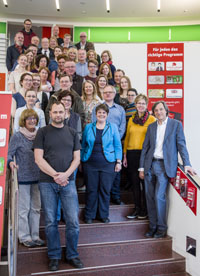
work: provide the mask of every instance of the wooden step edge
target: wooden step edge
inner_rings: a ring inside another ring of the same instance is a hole
[[[148,219],[140,220],[131,220],[130,218],[130,220],[118,222],[112,222],[112,221],[107,224],[99,222],[95,223],[95,222],[91,224],[81,223],[79,225],[80,228],[90,228],[103,227],[116,226],[116,227],[121,225],[125,225],[129,226],[133,225],[143,225],[149,224],[149,223]],[[63,223],[61,224],[59,224],[58,227],[60,229],[65,228],[65,224]],[[39,227],[41,228],[39,229],[45,229],[45,226],[43,225]]]
[[[104,242],[94,243],[78,244],[78,249],[84,247],[84,248],[97,247],[101,246],[103,247],[117,245],[123,245],[132,243],[133,244],[145,244],[159,243],[172,242],[172,238],[168,236],[167,237],[159,239],[151,238],[138,239],[132,240],[118,241]],[[26,253],[27,254],[37,253],[40,252],[47,251],[47,246],[42,246],[44,247],[27,248],[18,250],[18,255]],[[65,245],[64,245],[60,247],[63,249],[65,248]]]
[[[120,268],[132,266],[138,266],[142,265],[142,266],[150,264],[150,265],[153,264],[172,263],[182,263],[184,260],[184,258],[178,259],[180,258],[175,258],[171,257],[173,258],[161,259],[145,261],[133,262],[129,263],[113,264],[100,266],[90,267],[86,267],[80,270],[81,269],[71,269],[61,270],[55,271],[53,275],[58,275],[61,273],[66,273],[66,275],[71,272],[85,272],[93,270],[97,270],[101,269],[104,270],[108,268]],[[41,275],[52,275],[52,273],[48,271],[46,272],[41,272],[33,273],[29,274],[32,276]]]

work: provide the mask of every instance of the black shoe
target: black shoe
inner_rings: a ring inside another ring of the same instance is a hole
[[[104,223],[109,223],[110,222],[109,218],[103,218],[100,220]]]
[[[32,241],[34,242],[36,246],[44,246],[45,245],[45,241],[41,240],[43,239],[37,238],[39,239]]]
[[[147,217],[147,212],[142,210],[142,211],[139,212],[137,218],[143,220],[141,219],[146,219]]]
[[[73,258],[66,261],[71,265],[76,268],[83,268],[84,266],[79,257],[75,257],[77,258]]]
[[[88,224],[92,224],[93,220],[92,222],[92,219],[85,219],[85,223]]]
[[[150,228],[148,232],[145,233],[145,237],[150,238],[154,237],[155,232],[156,234],[156,229],[152,229]]]
[[[154,238],[164,238],[166,235],[167,234],[165,230],[159,230],[154,234]]]
[[[117,205],[124,205],[123,201],[122,203],[121,201],[118,197],[117,199],[112,199],[111,202]]]
[[[58,269],[59,260],[57,259],[50,259],[49,266],[49,271],[57,271]]]
[[[136,208],[133,213],[127,216],[128,219],[134,219],[138,217],[139,212],[137,208]]]

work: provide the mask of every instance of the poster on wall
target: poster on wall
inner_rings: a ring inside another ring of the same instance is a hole
[[[197,188],[194,184],[179,166],[177,169],[177,173],[175,178],[172,178],[170,182],[184,201],[185,201],[186,205],[190,208],[192,212],[196,215],[197,211]]]
[[[4,216],[4,200],[5,192],[6,172],[7,157],[8,147],[9,138],[10,120],[11,108],[12,92],[4,92],[0,91],[0,248],[1,249],[2,244],[1,246],[3,232],[3,228],[4,222],[3,224]],[[1,254],[1,250],[0,250],[0,254]],[[1,255],[0,256],[1,259]]]
[[[150,111],[153,105],[157,101],[164,100],[167,104],[170,110],[169,117],[179,120],[183,122],[184,116],[184,43],[156,43],[154,44],[148,44],[147,47],[147,94],[149,98],[149,105],[148,107]]]

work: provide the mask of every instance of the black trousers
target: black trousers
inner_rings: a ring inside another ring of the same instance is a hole
[[[128,163],[127,172],[129,181],[130,181],[133,193],[134,202],[136,207],[139,211],[146,211],[146,207],[145,188],[144,181],[139,178],[139,170],[138,172],[139,164],[140,160],[141,150],[127,150],[127,165]]]
[[[85,215],[85,219],[94,219],[97,217],[101,219],[110,217],[109,216],[110,191],[116,174],[114,171],[114,165],[112,171],[101,170],[92,166],[86,162],[86,163],[83,164],[84,173],[84,177],[86,182],[86,196]]]

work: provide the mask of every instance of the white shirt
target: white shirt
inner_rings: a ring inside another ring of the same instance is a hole
[[[80,43],[80,49],[85,49],[86,42],[85,45],[84,43],[83,45],[81,41]]]
[[[47,56],[49,59],[50,57],[50,50],[48,49],[44,50],[46,49],[42,49],[41,53],[42,51],[42,55],[43,54]],[[45,52],[46,52],[46,53],[45,54]]]
[[[161,159],[163,159],[163,145],[164,139],[168,117],[167,117],[165,121],[160,124],[157,122],[157,128],[156,141],[156,145],[154,153],[154,158]]]

